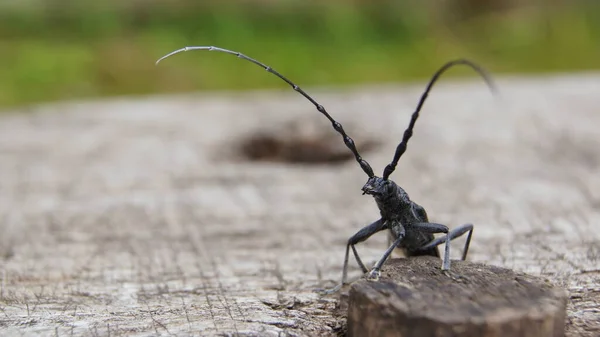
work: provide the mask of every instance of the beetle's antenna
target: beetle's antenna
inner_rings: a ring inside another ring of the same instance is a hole
[[[189,46],[174,51],[162,57],[156,61],[156,64],[168,57],[181,52],[196,50],[218,51],[234,55],[240,58],[251,62],[263,68],[267,71],[277,76],[291,86],[295,91],[299,93],[311,102],[316,108],[320,112],[331,122],[334,129],[342,136],[343,140],[346,145],[354,155],[356,160],[360,165],[363,171],[370,177],[374,176],[373,170],[370,166],[359,154],[353,139],[348,136],[345,132],[342,125],[331,117],[324,107],[318,103],[298,86],[272,68],[256,60],[238,52],[233,51],[213,46]]]
[[[402,139],[396,149],[392,162],[385,167],[382,178],[385,180],[393,173],[400,158],[403,155],[407,148],[407,144],[413,133],[413,129],[422,107],[432,87],[443,73],[448,69],[456,65],[466,65],[475,70],[478,74],[482,76],[488,86],[494,94],[498,91],[497,90],[491,78],[483,68],[468,60],[462,59],[458,59],[447,63],[444,65],[433,75],[420,99],[416,109],[412,115],[408,128],[404,132]]]

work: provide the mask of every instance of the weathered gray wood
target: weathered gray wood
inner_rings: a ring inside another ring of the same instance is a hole
[[[344,317],[336,314],[337,296],[320,297],[311,290],[339,282],[346,239],[378,216],[374,202],[359,191],[367,178],[353,161],[333,167],[248,162],[231,152],[241,138],[265,127],[270,128],[306,118],[344,147],[328,122],[308,103],[290,89],[256,95],[216,94],[47,105],[29,108],[29,113],[0,116],[0,335],[90,335],[109,336],[190,335],[333,336],[344,330]],[[408,149],[392,178],[428,211],[430,219],[453,227],[469,221],[476,225],[469,259],[546,277],[569,290],[567,336],[594,336],[599,332],[600,180],[599,169],[600,75],[575,75],[534,79],[511,78],[498,81],[504,100],[495,101],[480,80],[465,83],[439,82],[426,105]],[[363,154],[379,174],[390,159],[424,86],[371,87],[341,92],[310,91],[344,126],[360,148],[368,138],[382,143],[374,151]],[[366,264],[377,260],[385,249],[386,235],[376,235],[358,248]],[[461,244],[453,247],[453,258],[459,257]],[[353,263],[351,277],[361,275]]]
[[[348,337],[496,337],[500,336],[523,337],[562,337],[565,333],[566,306],[568,295],[566,291],[553,285],[545,279],[535,277],[503,268],[465,261],[457,261],[453,263],[451,275],[441,271],[439,259],[431,257],[419,257],[408,259],[392,259],[384,268],[379,282],[358,281],[353,284],[350,291],[348,318]]]

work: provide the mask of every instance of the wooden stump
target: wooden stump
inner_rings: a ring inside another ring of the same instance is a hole
[[[381,336],[424,337],[432,336],[491,337],[535,337],[564,336],[567,298],[566,292],[553,286],[544,280],[498,267],[461,261],[453,261],[450,275],[442,272],[440,259],[425,257],[415,258],[390,260],[383,269],[380,280],[376,282],[361,280],[354,283],[350,289],[348,315],[348,335],[359,337]]]

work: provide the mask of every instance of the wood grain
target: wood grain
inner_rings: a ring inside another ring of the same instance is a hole
[[[246,161],[230,151],[244,138],[262,129],[296,121],[322,122],[322,132],[344,146],[327,121],[296,93],[285,90],[274,92],[204,94],[41,105],[1,115],[0,122],[0,335],[117,336],[336,336],[345,332],[345,316],[340,314],[338,296],[320,296],[312,290],[339,282],[345,243],[353,233],[379,216],[374,201],[359,191],[367,178],[354,161],[336,165],[300,165]],[[405,155],[392,178],[426,209],[431,220],[453,227],[467,222],[476,224],[468,260],[544,276],[570,291],[566,336],[596,336],[600,331],[600,230],[600,135],[600,76],[595,73],[539,78],[505,78],[497,81],[503,97],[495,100],[479,80],[460,82],[442,81],[433,89]],[[366,140],[380,144],[374,151],[362,153],[379,175],[390,159],[424,86],[418,85],[365,87],[340,91],[310,90],[356,141],[359,151]],[[376,261],[386,248],[386,236],[378,234],[357,248],[366,264]],[[351,265],[351,277],[361,276],[357,266]],[[461,241],[453,249],[454,259],[460,254]]]

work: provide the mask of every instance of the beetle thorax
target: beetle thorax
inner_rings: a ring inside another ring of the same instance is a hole
[[[399,186],[395,182],[378,177],[371,177],[362,188],[363,194],[369,194],[374,198],[380,211],[382,218],[391,220],[400,217],[403,212],[411,207],[411,202],[407,193]]]

